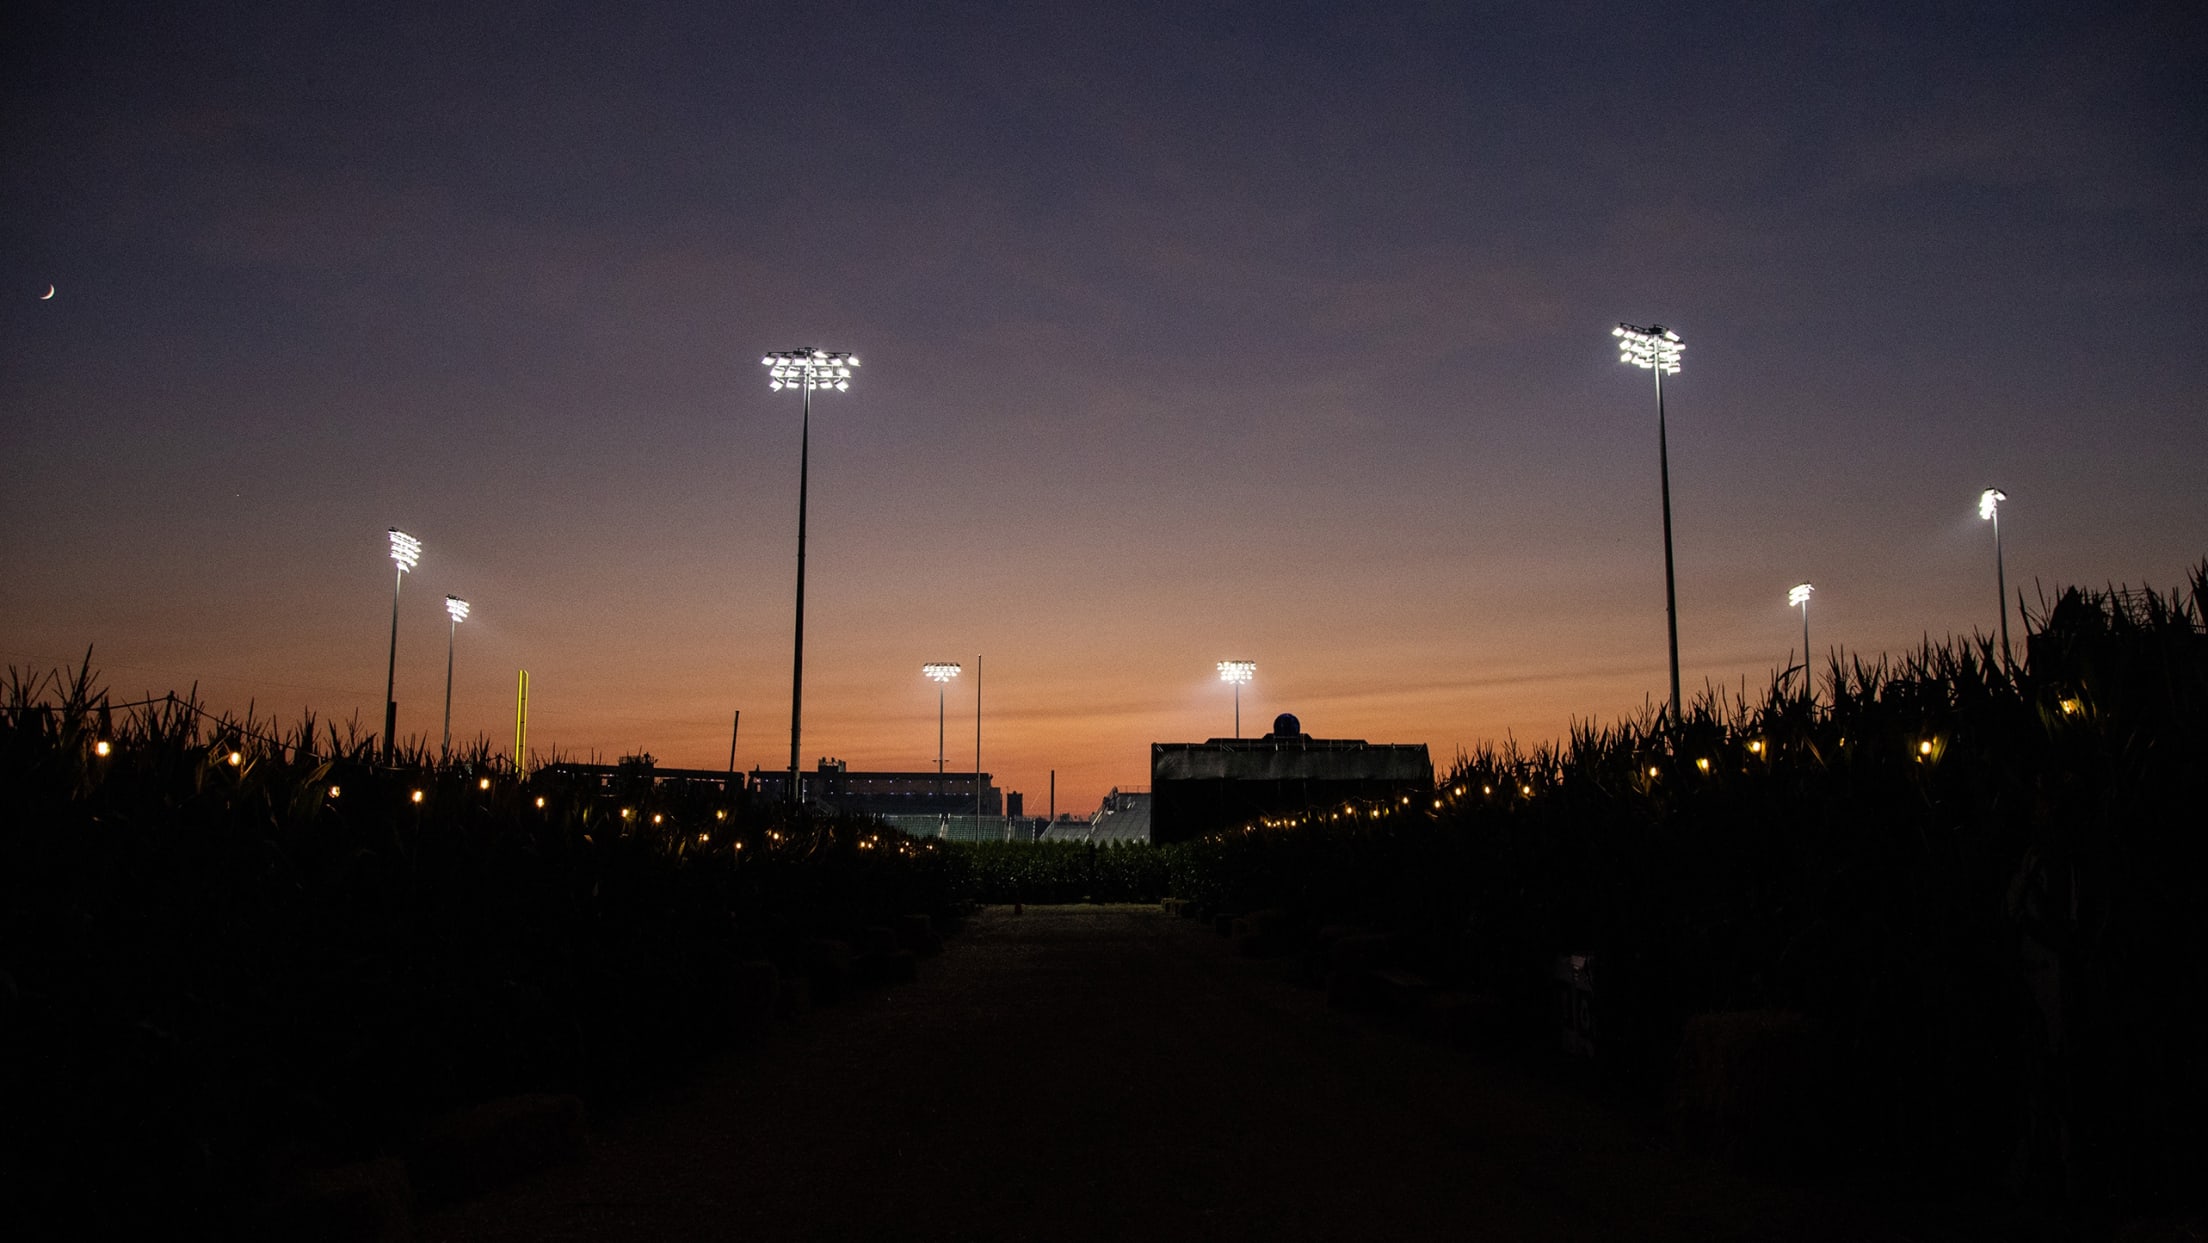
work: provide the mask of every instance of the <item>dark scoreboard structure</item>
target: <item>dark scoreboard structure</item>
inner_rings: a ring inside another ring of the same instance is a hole
[[[1297,718],[1283,713],[1270,733],[1258,739],[1211,739],[1201,743],[1153,743],[1151,761],[1151,840],[1160,845],[1239,827],[1261,817],[1291,814],[1348,803],[1431,793],[1435,774],[1424,744],[1376,744],[1354,739],[1317,739],[1301,732]]]

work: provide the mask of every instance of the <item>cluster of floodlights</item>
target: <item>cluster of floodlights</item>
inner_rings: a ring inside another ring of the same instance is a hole
[[[785,351],[770,351],[760,360],[769,370],[771,392],[801,386],[806,389],[831,389],[847,392],[854,368],[860,366],[860,360],[852,352],[798,349]]]
[[[1620,361],[1648,369],[1658,370],[1666,374],[1679,373],[1684,343],[1677,333],[1660,325],[1643,328],[1621,323],[1613,331],[1613,336],[1619,339]]]
[[[395,755],[396,720],[395,687],[396,648],[400,589],[406,574],[418,565],[422,549],[421,540],[394,527],[388,529],[389,555],[396,565],[389,664],[387,670],[387,684],[384,747],[386,763]],[[443,749],[447,755],[450,750],[450,725],[452,700],[454,640],[458,624],[468,617],[470,606],[465,599],[447,594],[445,605],[450,621],[448,627],[448,660]]]

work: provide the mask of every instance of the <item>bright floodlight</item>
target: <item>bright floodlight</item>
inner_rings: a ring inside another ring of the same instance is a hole
[[[959,675],[962,666],[954,662],[931,662],[923,665],[923,672],[925,676],[940,683],[946,683]]]
[[[1998,489],[1989,487],[1983,491],[1979,500],[1979,515],[1982,520],[1991,520],[1996,516],[1998,504],[2007,499],[2005,493]]]
[[[457,623],[466,619],[469,612],[469,605],[467,601],[456,596],[447,594],[446,600],[446,608],[451,618],[452,622]]]
[[[1659,369],[1668,375],[1680,372],[1680,361],[1684,346],[1682,339],[1673,331],[1660,325],[1643,328],[1621,323],[1612,332],[1619,340],[1620,360],[1646,369]]]
[[[760,362],[769,368],[771,390],[780,391],[785,388],[848,390],[854,369],[861,361],[849,351],[825,351],[818,348],[768,352]]]
[[[398,565],[402,573],[416,567],[421,549],[420,540],[396,528],[390,528],[388,532],[390,543],[390,556]]]
[[[1790,589],[1788,603],[1790,607],[1806,605],[1814,589],[1811,583],[1802,583]]]

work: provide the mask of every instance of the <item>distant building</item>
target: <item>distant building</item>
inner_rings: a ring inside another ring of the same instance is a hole
[[[1424,744],[1376,744],[1351,739],[1315,739],[1303,733],[1295,716],[1285,713],[1275,720],[1273,732],[1256,739],[1211,739],[1202,743],[1153,743],[1149,825],[1150,840],[1164,845],[1235,827],[1265,815],[1283,815],[1358,801],[1431,792],[1434,780],[1431,758]]]
[[[1150,837],[1150,794],[1143,790],[1128,790],[1115,787],[1105,795],[1098,811],[1085,820],[1068,813],[1061,814],[1055,822],[1043,822],[1042,839],[1053,841],[1112,842],[1148,841]]]
[[[821,758],[815,770],[800,773],[801,799],[835,813],[890,816],[941,815],[972,817],[975,813],[976,774],[969,772],[853,772],[841,759]],[[748,775],[755,799],[771,803],[788,799],[789,771],[753,769]],[[1003,816],[1003,793],[990,782],[990,774],[979,774],[982,816]]]
[[[648,761],[605,764],[564,761],[547,764],[536,770],[539,775],[564,777],[572,780],[593,782],[602,791],[613,791],[628,783],[646,783],[655,789],[670,788],[732,795],[743,787],[743,777],[730,771],[660,767]]]

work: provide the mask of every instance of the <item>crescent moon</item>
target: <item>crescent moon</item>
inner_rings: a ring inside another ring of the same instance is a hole
[[[56,290],[54,286],[50,284],[47,292],[40,296],[40,300],[50,300],[55,296]]]

